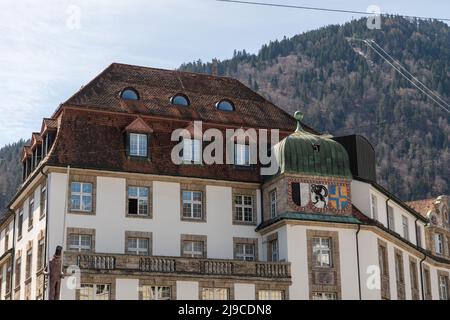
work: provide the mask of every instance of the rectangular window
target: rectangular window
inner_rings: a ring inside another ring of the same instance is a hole
[[[4,242],[5,240],[4,245],[4,250],[5,252],[8,251],[9,247],[9,232],[8,230],[5,234],[5,237],[4,240],[5,238]]]
[[[142,134],[130,133],[129,136],[129,151],[131,156],[142,157],[147,157],[148,155],[148,137],[146,134]]]
[[[22,237],[23,233],[23,209],[21,209],[19,213],[18,222],[18,235],[17,235],[19,239]]]
[[[417,245],[420,247],[422,247],[422,229],[420,225],[416,225],[416,233]]]
[[[91,183],[71,182],[71,210],[75,211],[92,212],[92,195],[93,187]]]
[[[236,196],[235,197],[235,219],[236,221],[245,222],[253,222],[253,198],[252,196],[242,195],[238,195]]]
[[[37,261],[37,269],[38,271],[42,269],[44,266],[44,253],[45,255],[44,247],[45,243],[44,239],[40,239],[38,243]]]
[[[403,284],[404,282],[404,276],[403,259],[401,255],[402,254],[397,254],[396,253],[395,258],[396,278],[398,282]]]
[[[283,291],[279,290],[259,290],[258,293],[258,300],[283,300]]]
[[[403,235],[405,239],[409,241],[409,229],[408,218],[406,216],[402,216]]]
[[[8,260],[7,265],[6,273],[5,282],[6,280],[5,289],[5,293],[9,293],[11,290],[11,279],[12,273],[11,266]]]
[[[202,192],[198,191],[184,191],[182,192],[183,204],[183,217],[185,218],[198,219],[202,219],[203,214],[202,213]]]
[[[151,286],[146,285],[142,286],[142,300],[170,300],[171,298],[171,288],[167,286]]]
[[[229,289],[225,288],[203,288],[201,293],[202,299],[203,300],[229,300]]]
[[[21,260],[19,257],[16,261],[15,270],[15,287],[16,287],[20,286],[21,282]]]
[[[333,292],[313,292],[312,296],[313,300],[337,300],[337,294]]]
[[[269,242],[269,244],[271,251],[270,261],[271,261],[275,262],[279,260],[279,256],[278,241],[277,239]]]
[[[237,260],[248,261],[254,261],[255,259],[255,245],[253,244],[242,244],[238,243],[237,245],[236,243],[236,255],[235,255]]]
[[[148,255],[149,253],[149,239],[147,238],[128,238],[127,241],[127,252],[131,254],[140,255]]]
[[[245,144],[235,144],[235,159],[234,164],[240,166],[249,166],[250,164],[250,152],[249,145]]]
[[[395,231],[395,227],[394,212],[394,208],[390,206],[388,206],[387,209],[388,224],[388,228],[393,231]]]
[[[270,208],[271,218],[273,218],[277,216],[277,194],[276,190],[277,189],[273,190],[269,193],[270,203]]]
[[[149,188],[145,187],[133,187],[129,186],[128,189],[128,215],[148,216],[149,212],[148,208],[149,196]]]
[[[440,275],[439,278],[439,294],[440,300],[448,300],[449,296],[448,295],[448,277],[443,275]]]
[[[188,163],[193,163],[197,164],[201,163],[201,156],[202,152],[201,145],[201,140],[195,139],[184,138],[183,141],[183,162]]]
[[[41,192],[40,197],[41,195],[40,202],[40,217],[41,219],[44,215],[45,216],[47,208],[47,188],[45,183],[44,183],[41,188]]]
[[[377,201],[377,197],[375,195],[371,194],[371,207],[372,219],[377,220],[378,220],[378,214]]]
[[[68,246],[69,250],[80,251],[91,251],[92,249],[92,237],[91,235],[79,234],[70,234],[69,237],[69,242]]]
[[[436,233],[434,239],[435,237],[435,252],[439,254],[443,254],[443,235],[438,233]]]
[[[26,272],[25,279],[29,279],[31,277],[32,263],[32,249],[29,249],[26,254]]]
[[[80,289],[80,300],[110,300],[110,285],[108,284],[81,284]]]
[[[387,252],[385,247],[384,246],[380,246],[378,247],[379,255],[379,260],[380,274],[383,276],[388,276],[388,267]]]
[[[316,267],[328,267],[326,268],[332,267],[332,261],[331,242],[331,238],[316,237],[312,238],[312,242],[313,266]]]
[[[411,261],[410,264],[410,272],[411,284],[411,288],[414,290],[418,289],[418,285],[417,268],[417,264],[413,261]]]
[[[183,241],[183,256],[188,257],[199,258],[203,258],[204,256],[204,242],[202,241],[196,241],[187,240]]]
[[[34,208],[34,198],[30,198],[29,202],[28,219],[28,227],[30,230],[33,226]]]
[[[431,297],[431,279],[430,272],[428,269],[424,269],[424,279],[423,277],[424,283],[424,291],[425,299],[430,299]]]

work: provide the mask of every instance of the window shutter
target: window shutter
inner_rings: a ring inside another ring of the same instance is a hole
[[[292,190],[291,189],[292,199],[293,201],[296,205],[301,206],[300,191],[300,183],[296,182],[292,182],[291,186]]]
[[[126,155],[127,157],[130,156],[130,134],[128,131],[125,135],[125,143]]]

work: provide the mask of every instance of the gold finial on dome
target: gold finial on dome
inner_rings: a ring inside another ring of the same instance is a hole
[[[303,118],[304,117],[302,112],[301,111],[297,111],[294,113],[294,117],[297,121],[297,127],[295,132],[300,132],[304,131],[301,124],[301,121]]]

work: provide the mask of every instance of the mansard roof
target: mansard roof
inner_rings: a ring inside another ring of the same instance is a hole
[[[63,106],[69,105],[84,108],[115,112],[136,114],[184,120],[200,120],[211,123],[258,128],[276,128],[287,131],[294,131],[296,122],[290,115],[247,87],[234,78],[144,67],[113,63],[89,83],[70,98],[56,111],[55,116]],[[190,102],[190,106],[179,106],[171,104],[171,99],[176,93],[181,93],[188,97]],[[139,100],[125,100],[121,98],[121,92],[126,88],[131,88],[138,92]],[[216,103],[224,99],[232,101],[235,106],[235,111],[223,111],[216,108]],[[305,129],[313,131],[310,127]]]

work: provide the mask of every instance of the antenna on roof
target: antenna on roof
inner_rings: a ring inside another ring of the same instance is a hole
[[[213,60],[212,58],[211,71],[211,75],[216,76],[220,75],[218,73],[218,61],[215,57]]]

